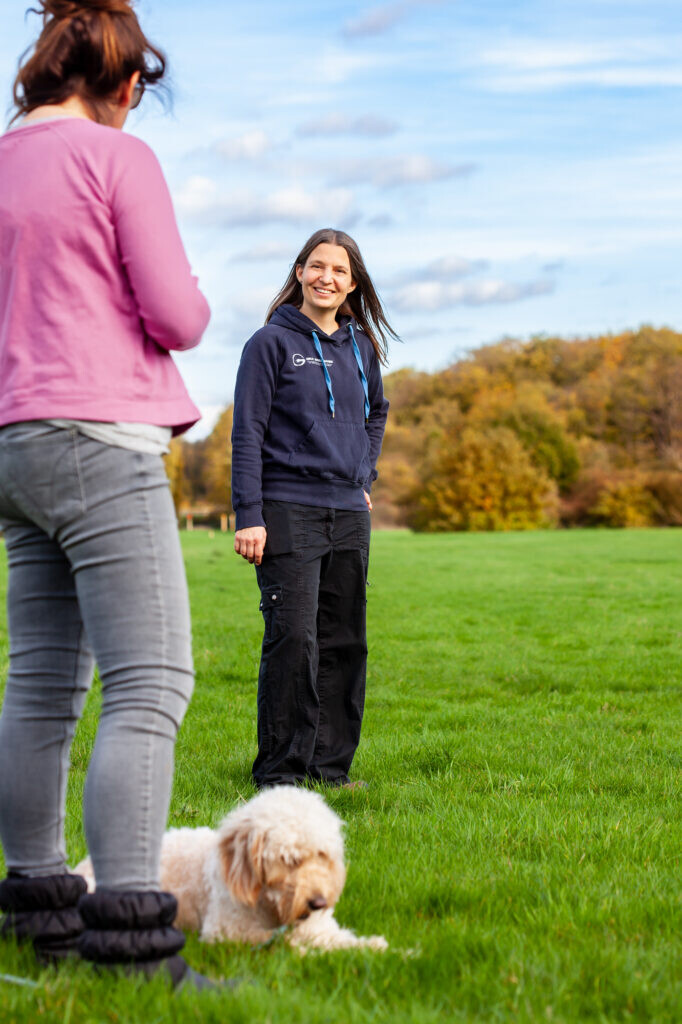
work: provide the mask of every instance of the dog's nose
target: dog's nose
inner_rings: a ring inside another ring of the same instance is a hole
[[[308,906],[311,911],[327,908],[328,904],[325,898],[321,896],[317,896],[312,898],[308,902]]]

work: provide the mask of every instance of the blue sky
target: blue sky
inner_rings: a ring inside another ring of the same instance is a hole
[[[682,224],[682,8],[669,0],[401,0],[384,4],[258,0],[250,4],[214,1],[141,0],[137,9],[146,32],[169,54],[174,106],[169,115],[150,97],[125,126],[153,146],[167,174],[187,250],[213,309],[213,321],[200,347],[177,360],[192,394],[206,416],[197,438],[231,399],[241,346],[257,327],[306,237],[319,226],[341,226],[356,238],[403,344],[393,344],[389,368],[438,369],[473,347],[510,335],[524,338],[541,332],[577,336],[647,324],[681,326],[678,273]],[[4,4],[0,45],[0,90],[8,105],[17,55],[34,37],[39,20],[16,2]]]

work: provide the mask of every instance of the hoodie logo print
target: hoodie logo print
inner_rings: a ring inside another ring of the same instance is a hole
[[[292,353],[292,360],[294,367],[300,367],[308,364],[320,366],[322,365],[321,360],[316,357],[305,357],[301,354],[297,353]],[[329,360],[325,360],[325,364],[328,368],[333,365],[333,360]]]

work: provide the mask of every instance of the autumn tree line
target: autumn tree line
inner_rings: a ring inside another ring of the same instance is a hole
[[[528,341],[509,339],[477,349],[441,371],[432,373],[404,369],[385,375],[384,386],[391,405],[374,493],[373,526],[406,527],[423,532],[514,530],[565,526],[682,526],[682,334],[645,326],[637,331],[577,340],[541,336]],[[179,515],[191,508],[230,512],[230,485],[232,406],[226,408],[209,437],[196,443],[175,440],[166,464]]]

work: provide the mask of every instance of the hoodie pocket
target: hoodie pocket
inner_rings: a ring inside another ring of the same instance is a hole
[[[369,456],[369,439],[364,425],[332,419],[327,421],[314,421],[306,436],[299,446],[290,453],[288,461],[291,466],[297,469],[304,475],[309,475],[328,480],[341,480],[357,485],[362,485],[370,475],[371,468]]]

